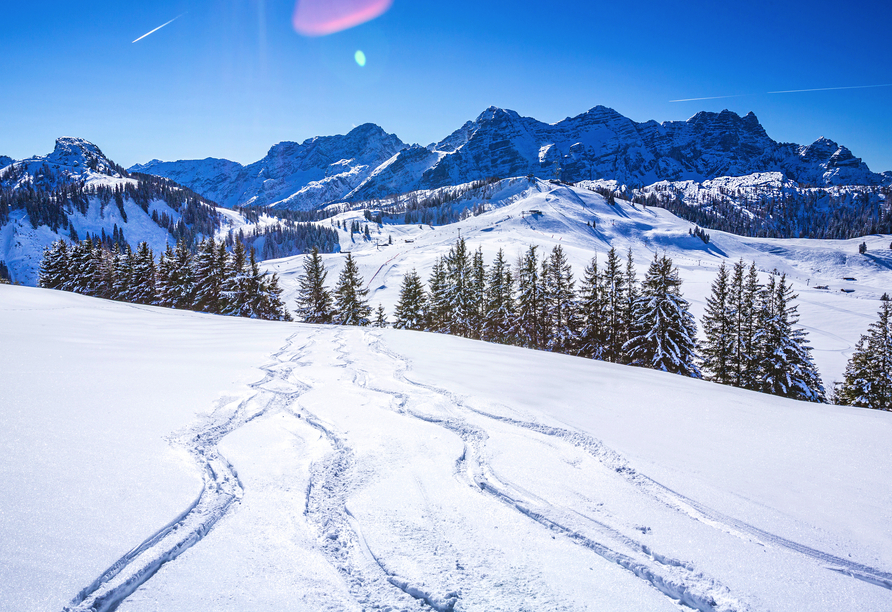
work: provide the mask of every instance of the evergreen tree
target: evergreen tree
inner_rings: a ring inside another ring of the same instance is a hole
[[[154,304],[156,299],[156,291],[155,278],[156,272],[153,254],[145,241],[138,245],[137,250],[133,258],[133,264],[129,296],[127,301],[142,304]]]
[[[434,263],[428,285],[429,289],[427,319],[427,330],[439,333],[448,333],[450,310],[447,293],[446,268],[443,259],[438,257]]]
[[[531,245],[518,263],[518,289],[516,319],[514,326],[514,334],[521,346],[532,348],[541,348],[544,335],[544,323],[542,316],[545,299],[543,288],[539,274],[539,262],[537,252],[537,246]]]
[[[175,280],[176,260],[176,255],[169,242],[164,251],[159,258],[157,269],[157,305],[170,308],[174,306],[174,297],[173,284]]]
[[[370,322],[371,308],[365,299],[369,290],[363,288],[364,281],[359,274],[358,269],[351,253],[348,252],[344,267],[341,272],[334,292],[336,313],[334,321],[338,324],[345,325],[368,326]]]
[[[602,278],[605,298],[604,306],[605,328],[605,339],[603,360],[616,363],[626,363],[628,360],[623,348],[627,338],[630,334],[629,328],[633,323],[631,319],[625,319],[631,314],[626,314],[626,293],[625,276],[622,271],[620,261],[615,249],[611,248],[608,252],[605,266]]]
[[[413,269],[403,277],[398,301],[394,313],[395,317],[394,328],[399,329],[424,330],[427,326],[427,299],[422,282],[416,271]]]
[[[376,308],[374,326],[380,328],[385,328],[388,326],[385,309],[384,309],[383,305],[379,303],[377,310]]]
[[[175,248],[175,258],[167,289],[171,303],[171,307],[178,309],[193,309],[195,288],[195,282],[193,256],[185,239],[180,239]]]
[[[482,248],[478,247],[473,256],[471,264],[470,295],[469,332],[469,337],[477,339],[481,338],[484,326],[486,294],[486,272],[483,257]]]
[[[605,356],[607,341],[607,301],[601,275],[598,269],[597,259],[595,256],[585,269],[580,291],[579,314],[581,325],[578,342],[578,354],[583,357],[602,360]]]
[[[200,312],[221,313],[224,305],[222,290],[225,259],[221,262],[219,249],[212,236],[205,239],[199,244],[198,251],[193,259],[193,275],[195,279],[194,292],[194,309]]]
[[[729,364],[731,372],[731,385],[752,390],[760,390],[761,386],[759,352],[756,337],[758,326],[757,300],[761,287],[754,261],[750,266],[748,271],[742,259],[734,264],[730,285],[729,305],[731,310],[733,343]]]
[[[227,260],[221,292],[223,297],[224,307],[223,314],[235,316],[251,317],[253,311],[251,304],[253,297],[253,292],[257,290],[251,280],[252,272],[248,266],[247,253],[244,244],[239,240],[235,240],[232,252]]]
[[[622,342],[624,343],[630,339],[632,331],[632,327],[634,315],[634,305],[639,296],[638,282],[634,265],[633,254],[630,246],[627,252],[627,258],[625,272],[623,277],[625,292],[622,302],[621,313],[623,328]]]
[[[513,294],[513,281],[510,266],[506,260],[502,249],[500,249],[491,267],[485,295],[482,338],[488,341],[509,344],[514,342],[512,330],[515,313],[515,306]]]
[[[296,315],[299,320],[309,323],[327,324],[332,322],[333,317],[331,292],[324,286],[327,275],[322,259],[319,253],[318,248],[314,247],[310,254],[305,257],[304,264],[304,272],[299,279]]]
[[[723,261],[720,267],[717,276],[712,285],[712,292],[707,301],[706,311],[702,320],[703,331],[706,340],[702,347],[703,369],[709,373],[709,379],[722,384],[733,384],[735,377],[733,366],[733,356],[736,342],[735,331],[735,313],[731,303],[731,285],[728,271]]]
[[[464,337],[471,337],[475,318],[474,312],[475,306],[473,283],[473,271],[464,238],[459,238],[456,243],[450,250],[445,259],[445,303],[447,310],[445,314],[446,333]]]
[[[689,310],[689,304],[681,295],[678,271],[666,255],[659,257],[655,255],[644,280],[641,293],[634,306],[634,320],[632,336],[624,347],[633,365],[699,378],[700,372],[696,364],[697,357],[696,324]]]
[[[124,248],[113,255],[114,278],[114,282],[112,299],[125,302],[130,301],[130,290],[133,273],[134,256],[128,243]]]
[[[69,264],[70,274],[68,282],[64,288],[70,291],[85,295],[93,295],[93,290],[94,278],[98,270],[93,253],[93,244],[91,239],[88,237],[72,248],[69,257]]]
[[[545,348],[554,352],[570,353],[576,346],[578,331],[576,307],[576,298],[572,270],[561,246],[555,245],[545,267],[544,283],[545,307],[545,333],[546,337]]]
[[[892,303],[885,293],[881,299],[881,307],[878,320],[870,325],[867,333],[860,338],[846,368],[844,381],[837,386],[835,396],[836,403],[881,410],[892,411]]]
[[[805,331],[794,326],[798,321],[797,307],[791,304],[796,299],[783,274],[779,280],[772,274],[769,282],[763,289],[760,296],[758,324],[759,328],[755,336],[759,347],[761,372],[761,391],[774,395],[807,401],[818,402],[826,401],[822,382],[811,357]]]
[[[68,286],[70,274],[69,254],[66,242],[61,238],[45,248],[43,258],[40,265],[39,272],[39,279],[38,283],[40,287],[52,289],[63,289]]]

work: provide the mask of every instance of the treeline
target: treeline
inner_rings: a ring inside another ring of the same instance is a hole
[[[247,248],[257,250],[260,261],[308,253],[314,248],[323,253],[335,253],[340,249],[338,232],[321,224],[296,222],[286,219],[274,225],[258,226],[247,232],[240,228],[237,232],[230,231],[225,240],[231,246],[239,242],[244,243]]]
[[[631,201],[646,206],[665,208],[677,216],[703,227],[751,237],[832,239],[846,239],[880,233],[892,233],[892,188],[867,188],[857,191],[810,189],[774,194],[747,191],[733,192],[723,189],[694,203],[685,201],[682,192],[671,187],[664,190],[646,193],[637,189]]]
[[[20,181],[25,175],[25,168],[14,164],[0,173],[0,224],[8,222],[10,211],[25,210],[33,229],[45,224],[54,232],[72,229],[67,216],[74,211],[86,216],[92,198],[98,200],[101,216],[113,202],[124,222],[128,221],[124,203],[128,198],[148,214],[152,201],[163,201],[178,215],[177,219],[165,212],[159,215],[156,210],[151,213],[153,221],[168,231],[176,239],[194,245],[200,235],[212,235],[219,225],[219,218],[212,203],[191,191],[161,177],[136,173],[129,175],[122,171],[124,176],[132,176],[136,181],[113,185],[87,185],[83,182],[64,182],[54,186],[50,181],[42,180],[40,172],[28,182]],[[75,233],[71,239],[79,240]]]
[[[109,249],[102,243],[88,238],[72,246],[60,239],[45,249],[39,272],[39,286],[120,301],[235,316],[272,320],[292,320],[282,301],[277,275],[261,272],[253,253],[237,242],[231,252],[227,250],[225,242],[215,242],[212,237],[202,240],[194,254],[183,239],[173,249],[169,244],[156,263],[154,255],[146,242],[140,243],[135,252],[127,244],[122,248],[116,243]]]
[[[703,377],[721,383],[807,401],[826,401],[824,389],[813,362],[804,331],[795,327],[797,320],[795,299],[784,275],[771,274],[768,284],[760,285],[754,265],[735,264],[731,274],[721,266],[703,323],[706,339],[702,345],[696,340],[697,325],[682,294],[678,271],[668,256],[655,256],[643,280],[638,282],[630,250],[624,262],[612,248],[602,267],[595,257],[585,269],[578,285],[561,246],[540,257],[537,246],[530,246],[512,267],[501,249],[489,267],[484,264],[482,249],[470,253],[464,240],[460,238],[446,255],[436,260],[426,286],[414,270],[404,276],[394,314],[393,327],[449,334],[655,369],[697,378]],[[370,310],[350,256],[335,291],[337,301],[325,286],[326,272],[317,251],[305,259],[296,312],[298,319],[312,323],[370,324]],[[379,306],[378,324],[387,324]]]

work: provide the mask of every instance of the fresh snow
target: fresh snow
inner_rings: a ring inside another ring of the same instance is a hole
[[[840,378],[857,341],[875,319],[881,294],[892,291],[892,236],[880,235],[848,240],[823,240],[748,238],[709,229],[709,245],[688,233],[695,226],[663,209],[643,207],[618,198],[611,207],[602,196],[587,189],[517,178],[498,182],[453,204],[459,210],[483,203],[487,212],[447,226],[409,225],[385,223],[380,228],[371,223],[371,240],[339,230],[341,253],[323,256],[332,286],[343,263],[345,252],[351,251],[370,291],[369,300],[374,308],[381,302],[392,317],[403,275],[415,268],[426,282],[436,257],[446,254],[461,234],[472,251],[481,246],[487,266],[502,247],[510,263],[531,244],[540,244],[539,255],[546,255],[559,243],[565,251],[577,282],[594,254],[603,264],[607,250],[613,246],[623,259],[631,247],[640,281],[655,254],[668,254],[679,268],[683,293],[699,323],[718,267],[723,261],[729,266],[741,258],[756,262],[763,281],[773,269],[786,274],[798,296],[801,325],[808,331],[814,358],[827,386]],[[293,309],[304,256],[263,262],[266,269],[279,274],[288,308]],[[347,228],[353,220],[367,223],[360,211],[351,211],[322,222],[329,226],[338,220]],[[858,255],[858,243],[867,242],[867,255]],[[530,210],[540,210],[543,215],[530,216]]]
[[[124,304],[42,289],[0,285],[0,324],[5,331],[0,399],[0,472],[5,495],[0,502],[0,608],[19,611],[113,609],[123,594],[120,612],[218,610],[665,610],[882,611],[892,608],[892,490],[887,486],[891,424],[889,413],[797,402],[658,372],[420,332],[262,322]]]

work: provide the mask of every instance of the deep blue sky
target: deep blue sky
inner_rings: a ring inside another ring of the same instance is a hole
[[[374,122],[406,141],[424,144],[439,140],[492,104],[552,123],[602,103],[635,120],[685,120],[699,110],[754,111],[774,140],[808,143],[823,135],[849,147],[876,171],[892,170],[892,87],[770,95],[769,91],[892,83],[892,2],[720,2],[459,0],[395,0],[389,12],[372,22],[322,38],[303,38],[290,26],[294,3],[288,0],[157,0],[150,2],[36,0],[4,4],[0,24],[0,153],[16,158],[50,152],[56,136],[80,136],[97,144],[111,158],[125,166],[148,160],[223,157],[246,163],[260,159],[275,142],[346,132],[359,123]],[[181,18],[137,43],[131,41],[184,12]],[[670,100],[736,94],[742,97],[684,102]],[[353,54],[360,48],[367,55],[366,67],[357,66]]]

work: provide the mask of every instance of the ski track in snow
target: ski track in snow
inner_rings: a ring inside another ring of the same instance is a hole
[[[692,608],[707,611],[751,609],[746,604],[731,598],[727,588],[714,580],[696,572],[691,564],[659,555],[648,547],[589,517],[584,518],[598,527],[599,533],[631,551],[632,556],[615,551],[549,516],[551,506],[543,500],[530,500],[531,494],[525,491],[517,495],[510,492],[512,485],[500,481],[484,458],[483,449],[488,436],[485,431],[460,419],[445,419],[419,414],[406,409],[410,396],[380,389],[373,389],[394,396],[400,411],[444,427],[459,436],[465,442],[465,452],[457,462],[456,473],[464,476],[471,486],[476,486],[541,524],[631,571],[670,597]],[[667,487],[630,467],[627,460],[595,438],[581,433],[493,414],[467,405],[464,399],[449,391],[410,380],[404,375],[409,368],[408,360],[383,346],[376,336],[369,344],[376,353],[400,363],[393,374],[397,381],[444,396],[453,406],[487,418],[558,439],[582,449],[645,494],[674,510],[718,530],[764,546],[774,546],[800,554],[820,563],[827,569],[887,589],[892,589],[892,573],[833,555],[769,532],[715,510]],[[663,576],[651,563],[635,561],[634,554],[641,554],[662,568],[672,568],[677,575],[683,569],[682,576]]]
[[[303,406],[300,397],[309,391],[323,389],[293,377],[294,369],[312,366],[342,368],[345,374],[334,384],[354,386],[358,392],[390,395],[390,410],[443,428],[461,439],[465,448],[453,467],[455,477],[478,493],[515,511],[553,533],[626,570],[678,604],[703,612],[747,612],[753,609],[739,594],[734,594],[720,582],[698,570],[692,563],[662,555],[608,523],[551,503],[498,475],[487,459],[486,445],[491,435],[470,419],[483,419],[538,434],[583,450],[638,492],[691,519],[750,542],[783,548],[815,560],[830,570],[892,590],[892,574],[834,556],[765,531],[717,511],[664,486],[632,468],[626,459],[593,437],[575,431],[514,419],[469,405],[466,399],[449,391],[408,379],[409,360],[385,347],[378,333],[364,331],[360,348],[368,349],[379,368],[372,372],[364,370],[348,352],[346,331],[340,328],[333,336],[333,363],[317,363],[308,352],[319,332],[293,334],[261,369],[265,374],[261,381],[249,385],[253,393],[239,400],[221,400],[213,412],[169,440],[187,450],[202,471],[204,486],[196,501],[174,520],[118,560],[65,607],[62,612],[110,612],[166,564],[203,539],[245,491],[235,470],[216,447],[225,436],[261,416],[283,411],[303,419],[326,439],[332,451],[311,465],[304,512],[320,551],[342,579],[362,610],[407,610],[425,606],[438,612],[451,612],[461,603],[460,591],[414,583],[389,569],[387,560],[374,552],[363,535],[361,524],[347,506],[351,495],[363,487],[362,475],[357,472],[356,454],[335,427]],[[428,414],[417,408],[428,401],[444,409],[447,416]],[[399,390],[375,387],[375,377],[387,377]],[[466,579],[463,568],[457,563],[458,578]],[[293,347],[299,335],[305,342]]]
[[[67,612],[110,612],[148,580],[166,563],[173,560],[205,537],[235,502],[242,498],[243,487],[233,466],[218,452],[217,445],[226,435],[261,416],[286,407],[310,387],[289,377],[291,370],[312,343],[312,334],[301,347],[291,348],[298,333],[289,337],[285,347],[272,355],[272,361],[260,367],[265,374],[262,380],[248,385],[255,393],[233,405],[224,401],[202,420],[170,438],[170,442],[187,450],[202,472],[203,488],[196,501],[178,517],[119,559],[92,583],[81,591],[62,611]]]

